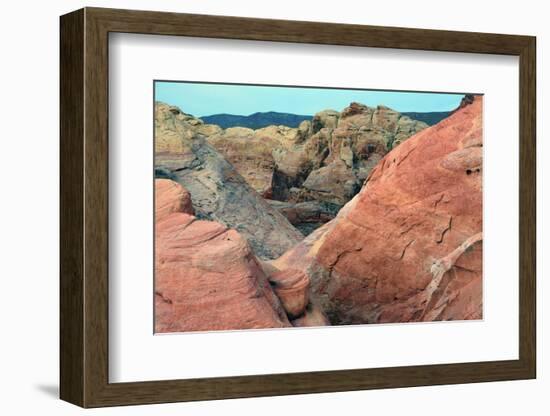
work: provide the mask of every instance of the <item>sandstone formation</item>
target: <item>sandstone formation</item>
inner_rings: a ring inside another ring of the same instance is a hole
[[[213,220],[236,230],[247,239],[256,255],[265,259],[277,257],[300,241],[302,234],[291,225],[286,218],[273,208],[256,192],[251,188],[243,178],[225,158],[206,142],[204,132],[208,129],[220,133],[221,129],[206,125],[199,120],[182,112],[178,108],[157,102],[155,109],[155,168],[157,177],[175,180],[186,188],[191,195],[196,216],[201,219]]]
[[[168,179],[155,179],[155,213],[157,219],[162,218],[174,212],[182,212],[187,214],[194,215],[194,210],[192,204],[191,196],[189,192],[175,182]]]
[[[248,128],[238,127],[229,128],[208,136],[208,142],[226,157],[226,158],[258,193],[267,198],[272,198],[273,175],[276,165],[276,161],[273,155],[274,151],[281,148],[291,148],[293,144],[299,143],[305,139],[309,129],[309,122],[304,122],[297,128],[291,128],[284,126],[269,126],[261,129],[253,130]]]
[[[294,203],[313,201],[335,204],[340,208],[360,190],[361,185],[371,170],[389,150],[417,132],[427,127],[425,123],[414,120],[386,107],[371,108],[357,103],[353,103],[340,113],[333,110],[325,110],[318,113],[309,121],[304,121],[296,128],[281,126],[271,126],[255,130],[238,127],[225,129],[208,136],[207,141],[225,156],[228,160],[253,188],[265,198]],[[312,225],[310,221],[302,230],[307,234]]]
[[[321,326],[330,324],[320,308],[309,302],[310,279],[303,271],[295,269],[280,270],[267,264],[262,265],[252,252],[246,240],[236,231],[228,228],[217,222],[200,220],[193,215],[188,192],[176,182],[165,179],[155,179],[155,332],[174,332],[274,328],[297,326]]]
[[[290,268],[303,270],[309,277],[312,290],[309,298],[328,315],[332,324],[342,324],[477,319],[482,317],[482,174],[482,97],[476,96],[443,121],[416,134],[385,155],[369,174],[360,192],[339,212],[337,217],[317,230],[269,266],[282,270]],[[402,121],[386,109],[379,107],[371,116],[378,126],[410,132],[409,120]],[[368,155],[376,154],[386,140],[383,131],[364,140],[360,128],[350,144],[353,150],[366,143]],[[369,110],[351,105],[341,116],[337,129],[346,128],[354,117],[369,117]],[[332,137],[341,137],[337,131]],[[398,133],[393,140],[400,141]],[[362,153],[355,149],[354,155]]]
[[[220,152],[237,170],[254,190],[264,197],[269,197],[271,193],[271,181],[274,164],[271,154],[273,150],[278,144],[277,140],[269,137],[263,138],[256,137],[254,130],[246,128],[234,127],[222,131],[208,137],[208,142]]]
[[[309,287],[310,283],[309,278],[303,271],[295,269],[287,269],[280,271],[276,271],[269,275],[269,279],[276,294],[290,318],[295,318],[304,314],[305,309],[309,302]]]
[[[388,151],[417,132],[427,127],[425,123],[414,120],[384,106],[373,108],[357,103],[352,103],[340,113],[333,110],[325,110],[314,115],[311,121],[304,121],[296,128],[275,125],[255,130],[241,127],[222,129],[218,126],[205,124],[199,119],[184,113],[176,107],[157,102],[155,124],[157,133],[156,146],[157,152],[180,153],[185,151],[181,138],[190,141],[202,134],[214,148],[222,153],[249,185],[265,198],[289,202],[324,201],[343,205],[357,193],[362,183],[372,169]]]
[[[246,241],[239,233],[216,222],[200,220],[186,212],[186,194],[178,184],[165,180],[156,180],[155,263],[155,332],[171,332],[290,327],[288,318],[259,263],[251,251]]]
[[[317,200],[323,200],[343,205],[355,195],[370,172],[387,152],[411,136],[428,126],[424,123],[416,121],[384,106],[379,106],[375,109],[358,103],[352,103],[340,113],[321,113],[314,129],[315,134],[324,136],[329,150],[326,158],[318,169],[311,172],[303,184],[305,193]]]
[[[275,293],[281,302],[286,312],[292,326],[301,327],[326,326],[331,324],[320,306],[310,297],[310,278],[304,271],[287,264],[282,264],[283,267],[278,267],[274,261],[262,262],[263,269],[266,274]]]

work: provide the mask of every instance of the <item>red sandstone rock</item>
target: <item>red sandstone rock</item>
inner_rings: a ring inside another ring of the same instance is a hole
[[[213,221],[201,221],[181,210],[181,188],[164,180],[156,180],[157,193],[155,263],[155,332],[174,332],[289,327],[290,323],[263,270],[246,241],[238,232]]]
[[[310,280],[307,274],[297,268],[289,267],[285,264],[286,269],[280,269],[275,266],[276,261],[266,261],[262,263],[263,270],[268,276],[270,282],[275,292],[282,304],[292,325],[297,327],[320,326],[327,326],[331,324],[320,307],[312,302],[310,298]]]
[[[168,179],[155,179],[155,205],[156,219],[160,220],[169,215],[175,212],[180,212],[193,215],[194,213],[190,193],[177,183]]]
[[[269,279],[275,292],[288,315],[291,319],[299,316],[303,314],[309,301],[309,290],[310,284],[309,277],[302,271],[295,269],[287,269],[280,271],[276,271],[269,275]]]
[[[482,317],[482,245],[481,241],[482,219],[482,97],[475,97],[472,103],[465,105],[440,123],[418,133],[387,154],[372,171],[359,194],[342,209],[336,218],[316,231],[272,264],[280,269],[290,267],[303,269],[310,276],[313,301],[319,304],[334,324],[476,319]]]

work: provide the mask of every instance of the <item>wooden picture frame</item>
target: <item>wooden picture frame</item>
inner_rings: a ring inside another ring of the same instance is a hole
[[[536,41],[534,37],[524,36],[337,24],[92,8],[86,8],[62,16],[60,22],[61,105],[60,203],[61,207],[60,280],[60,395],[62,399],[83,407],[94,407],[327,392],[536,378],[536,298],[535,294],[536,208],[535,129],[536,125],[535,66]],[[519,326],[519,359],[515,360],[298,373],[123,383],[108,383],[108,153],[108,36],[110,32],[305,43],[509,55],[519,56],[520,181]]]

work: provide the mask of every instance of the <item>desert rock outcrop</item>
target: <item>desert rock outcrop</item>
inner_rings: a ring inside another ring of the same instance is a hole
[[[281,264],[285,267],[280,268],[276,261],[268,261],[262,263],[263,270],[266,274],[275,293],[281,302],[286,312],[292,326],[302,327],[323,326],[329,326],[330,322],[322,309],[311,297],[311,284],[310,277],[302,270],[287,264]]]
[[[311,298],[328,316],[332,324],[343,324],[475,319],[481,318],[482,310],[481,284],[482,268],[482,97],[477,96],[440,123],[421,131],[385,155],[368,176],[360,192],[339,212],[337,217],[317,230],[272,264],[279,269],[296,268],[303,270],[310,278],[312,289]],[[344,128],[346,118],[368,117],[368,110],[349,108],[337,128]],[[399,129],[401,119],[380,108],[379,113],[384,113],[387,127]],[[352,145],[363,143],[358,135]],[[383,140],[385,136],[381,133],[378,137]]]
[[[217,221],[236,230],[248,240],[255,254],[264,259],[277,257],[301,240],[302,234],[291,225],[285,217],[267,203],[258,193],[254,191],[228,161],[205,140],[205,136],[198,132],[206,126],[199,120],[182,112],[175,107],[157,102],[155,120],[155,162],[156,176],[176,181],[188,190],[192,198],[195,214],[198,218]],[[238,133],[246,134],[246,131]]]
[[[427,127],[425,123],[414,120],[386,107],[371,108],[357,103],[353,103],[340,113],[333,110],[324,110],[314,115],[311,121],[305,120],[296,128],[281,126],[270,126],[256,130],[238,127],[225,129],[208,136],[207,141],[225,156],[228,160],[253,188],[265,198],[295,203],[310,201],[326,202],[342,206],[358,192],[363,182],[373,168],[388,151],[419,131]]]
[[[271,185],[271,199],[297,203],[307,201],[327,202],[341,207],[351,199],[360,189],[362,184],[370,172],[387,152],[411,136],[427,127],[425,123],[414,120],[386,107],[381,106],[373,108],[357,103],[352,103],[340,113],[332,110],[326,110],[316,114],[309,125],[304,123],[299,127],[301,132],[298,139],[289,141],[273,150],[274,168]]]
[[[179,184],[166,180],[156,180],[156,206],[155,305],[156,311],[155,332],[170,332],[286,327],[290,326],[287,316],[273,290],[258,261],[251,251],[245,239],[236,232],[216,222],[200,220],[186,212],[185,192]]]
[[[194,215],[194,211],[190,193],[174,181],[167,179],[155,179],[155,214],[157,221],[172,213],[177,212],[182,212],[187,214]]]
[[[269,280],[277,296],[282,303],[285,310],[290,318],[295,318],[303,315],[309,302],[309,290],[310,282],[309,278],[303,271],[295,269],[288,269],[280,271],[275,271],[269,275]]]

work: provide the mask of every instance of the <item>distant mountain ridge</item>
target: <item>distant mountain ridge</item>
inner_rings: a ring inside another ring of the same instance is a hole
[[[298,127],[301,122],[305,120],[311,120],[312,115],[300,115],[288,113],[284,113],[269,111],[271,112],[258,112],[247,116],[228,114],[217,114],[200,118],[207,124],[216,124],[223,128],[236,127],[245,127],[253,129],[257,129],[273,125],[282,125],[294,128]]]
[[[448,117],[453,111],[446,111],[444,112],[406,112],[400,113],[407,116],[413,119],[424,122],[430,126],[438,123],[442,120]]]
[[[245,127],[253,129],[258,129],[274,125],[282,125],[293,128],[298,127],[301,122],[305,120],[311,120],[313,116],[309,115],[301,115],[289,113],[271,112],[258,112],[247,116],[230,114],[216,114],[208,116],[200,117],[205,123],[217,125],[224,129],[232,127]],[[415,120],[422,121],[429,125],[433,125],[437,123],[450,115],[451,111],[445,112],[406,112],[400,113]]]

